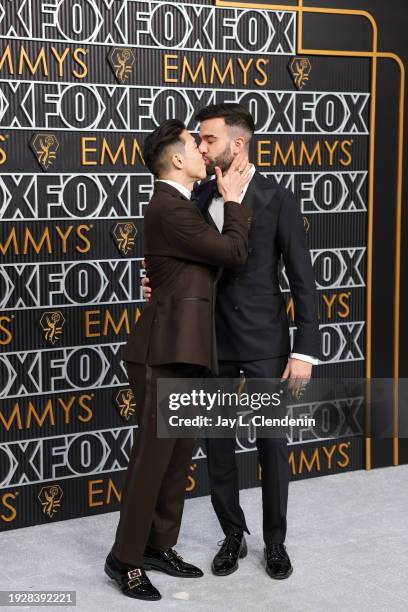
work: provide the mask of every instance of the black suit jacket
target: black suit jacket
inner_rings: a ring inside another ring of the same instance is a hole
[[[218,284],[216,308],[216,327],[218,356],[219,360],[251,361],[286,355],[290,352],[289,326],[284,299],[279,287],[278,276],[279,263],[282,255],[294,302],[296,331],[293,352],[320,357],[320,338],[319,334],[317,292],[300,206],[291,191],[281,186],[273,179],[268,179],[256,172],[249,185],[242,203],[252,210],[252,221],[249,235],[248,258],[245,264],[224,270]],[[212,180],[197,187],[195,191],[200,209],[209,223],[214,225],[208,210],[212,197]]]

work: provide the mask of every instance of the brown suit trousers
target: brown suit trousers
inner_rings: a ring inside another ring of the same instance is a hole
[[[122,493],[120,517],[112,552],[121,561],[137,567],[142,566],[142,560],[146,545],[159,550],[164,550],[176,544],[180,527],[190,462],[195,443],[195,439],[157,438],[157,378],[181,378],[198,377],[203,374],[203,368],[186,364],[171,364],[151,367],[134,363],[128,363],[128,378],[135,397],[139,428],[132,449]]]

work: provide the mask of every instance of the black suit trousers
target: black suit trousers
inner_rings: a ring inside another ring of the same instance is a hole
[[[157,378],[188,378],[202,375],[203,368],[186,364],[172,364],[149,367],[141,364],[127,363],[127,369],[129,382],[135,397],[138,429],[131,453],[121,496],[120,517],[112,552],[121,562],[141,567],[144,552],[147,545],[155,549],[164,550],[176,544],[180,527],[185,497],[185,491],[192,454],[196,443],[195,439],[157,438]]]
[[[288,488],[290,479],[287,440],[275,438],[258,438],[256,442],[262,473],[263,533],[265,543],[283,543],[286,537]],[[234,438],[206,438],[207,458],[211,491],[211,500],[222,529],[226,535],[238,530],[243,530],[249,533],[244,514],[239,501],[239,478],[235,454],[236,442]],[[248,362],[226,361],[219,361],[219,378],[238,378],[242,369],[246,378],[280,378],[288,360],[288,355],[279,357]]]

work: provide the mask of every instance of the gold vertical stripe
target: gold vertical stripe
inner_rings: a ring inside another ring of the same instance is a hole
[[[371,437],[366,437],[365,440],[365,450],[366,466],[366,470],[370,470],[371,468]]]

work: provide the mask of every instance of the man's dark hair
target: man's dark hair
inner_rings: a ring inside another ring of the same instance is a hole
[[[173,146],[179,143],[182,148],[186,143],[180,136],[182,132],[186,129],[182,121],[175,119],[164,120],[152,133],[150,133],[147,137],[142,148],[142,152],[145,163],[150,172],[156,177],[160,176],[170,168],[165,158],[165,155],[169,147]]]
[[[226,125],[240,127],[246,130],[250,134],[249,139],[253,135],[255,128],[254,120],[250,112],[243,106],[237,103],[220,103],[207,106],[199,110],[195,117],[196,120],[200,122],[210,119],[219,118],[223,118]]]

